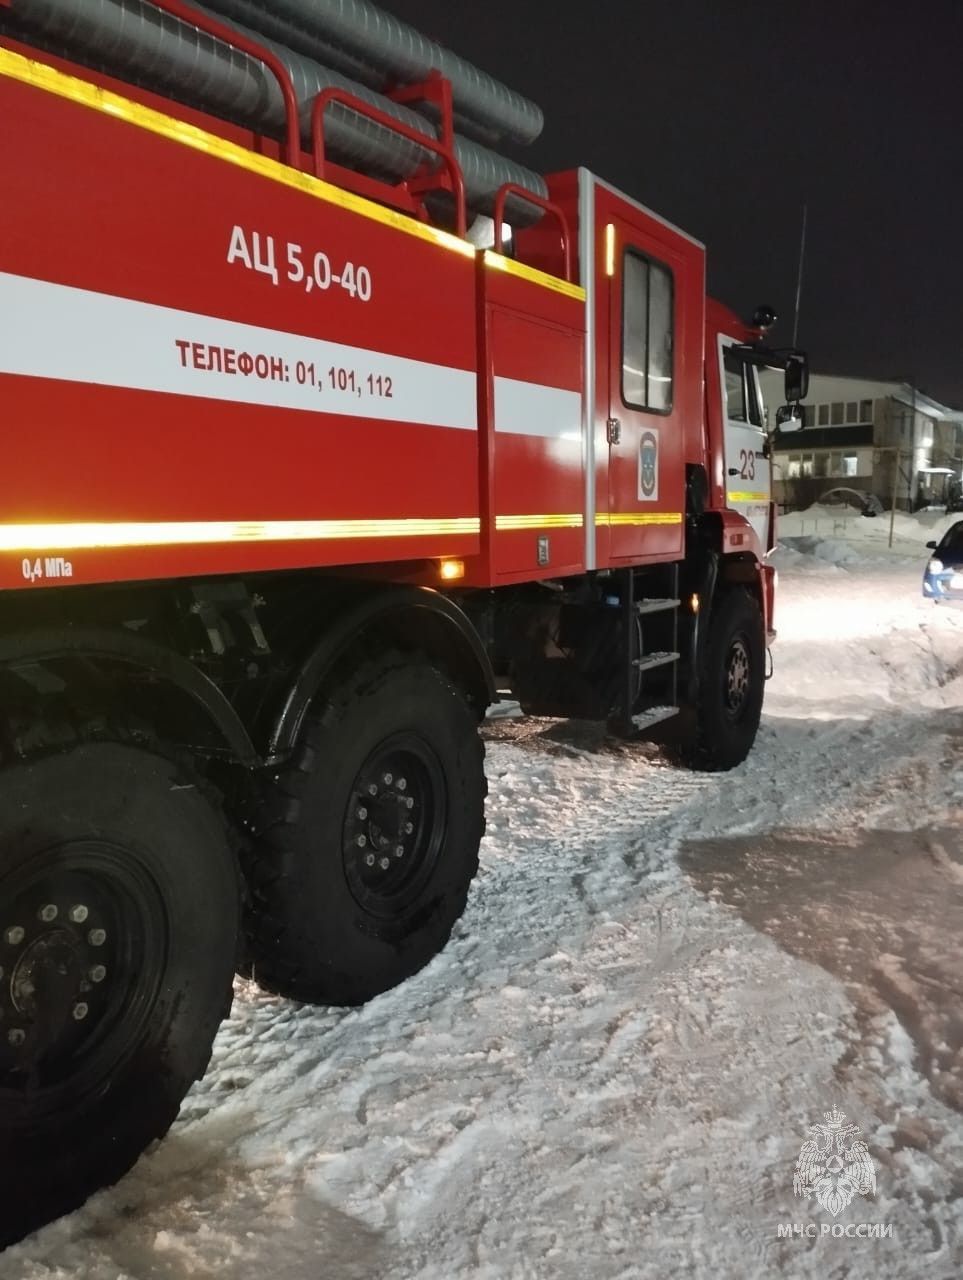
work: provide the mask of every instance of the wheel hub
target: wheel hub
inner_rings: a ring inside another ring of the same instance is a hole
[[[726,679],[726,699],[727,709],[733,714],[737,714],[745,704],[749,689],[750,677],[750,662],[748,650],[744,641],[740,638],[736,638],[731,645],[727,662]]]
[[[358,904],[374,914],[389,915],[401,910],[414,898],[430,871],[439,849],[444,826],[444,785],[439,763],[428,745],[412,735],[399,735],[378,747],[363,765],[353,785],[346,812],[343,836],[343,855],[346,879]]]
[[[38,1020],[42,1000],[48,999],[58,1003],[65,996],[69,998],[78,994],[83,976],[83,962],[82,949],[75,937],[64,929],[42,933],[25,946],[13,969],[10,986],[10,1000],[15,1012],[30,1021]]]
[[[141,878],[124,851],[86,842],[61,847],[38,857],[0,885],[0,1109],[27,1088],[33,1097],[44,1091],[80,1091],[121,1055],[131,1026],[147,1016],[156,994],[156,977],[151,974],[148,953],[164,930],[153,883]]]
[[[9,922],[0,931],[0,1081],[3,1069],[22,1069],[24,1056],[44,1059],[47,1064],[76,1053],[96,1029],[112,996],[106,961],[107,931],[86,904],[46,902],[37,910],[34,900],[36,895],[29,890],[10,903],[5,913]]]

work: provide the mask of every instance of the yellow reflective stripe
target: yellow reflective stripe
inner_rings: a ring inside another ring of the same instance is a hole
[[[480,532],[480,519],[473,518],[410,519],[371,519],[296,521],[109,523],[0,524],[0,551],[20,552],[174,546],[260,542],[314,541],[386,538],[404,538],[446,535],[472,535]]]
[[[596,524],[612,526],[679,525],[684,520],[681,512],[610,512],[596,514]]]
[[[586,295],[584,288],[495,252],[486,249],[484,256],[486,266],[495,268],[517,277],[545,287],[572,298],[584,302]]]
[[[770,494],[766,492],[736,491],[728,491],[727,498],[729,502],[770,502]]]
[[[468,257],[474,257],[476,252],[473,245],[445,231],[425,225],[404,214],[388,209],[265,156],[259,155],[197,127],[6,49],[0,47],[0,74],[121,119],[131,124],[264,177],[408,234],[456,251]]]
[[[495,515],[495,526],[497,531],[504,531],[547,528],[581,528],[584,522],[582,514],[567,514]]]

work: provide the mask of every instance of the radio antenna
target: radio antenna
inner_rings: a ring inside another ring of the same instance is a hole
[[[804,202],[803,209],[799,256],[793,330],[793,348],[797,345],[801,292],[805,251],[808,205]]]

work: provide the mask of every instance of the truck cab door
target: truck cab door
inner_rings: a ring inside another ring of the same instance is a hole
[[[684,475],[681,384],[684,384],[681,344],[677,342],[686,300],[681,284],[686,278],[686,264],[672,244],[658,240],[659,226],[644,230],[618,218],[609,218],[606,229],[609,295],[608,308],[608,376],[607,401],[609,553],[612,559],[657,559],[680,555],[684,533],[682,510]]]
[[[746,517],[757,534],[763,554],[768,547],[771,492],[771,470],[757,369],[732,349],[739,344],[736,339],[720,335],[718,345],[725,443],[726,505]]]

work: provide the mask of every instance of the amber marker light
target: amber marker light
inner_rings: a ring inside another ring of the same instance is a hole
[[[605,229],[605,259],[606,275],[610,277],[615,275],[615,228],[614,224],[608,223]]]
[[[465,568],[463,560],[453,559],[442,560],[440,567],[440,576],[443,581],[454,581],[463,578],[465,573]]]

